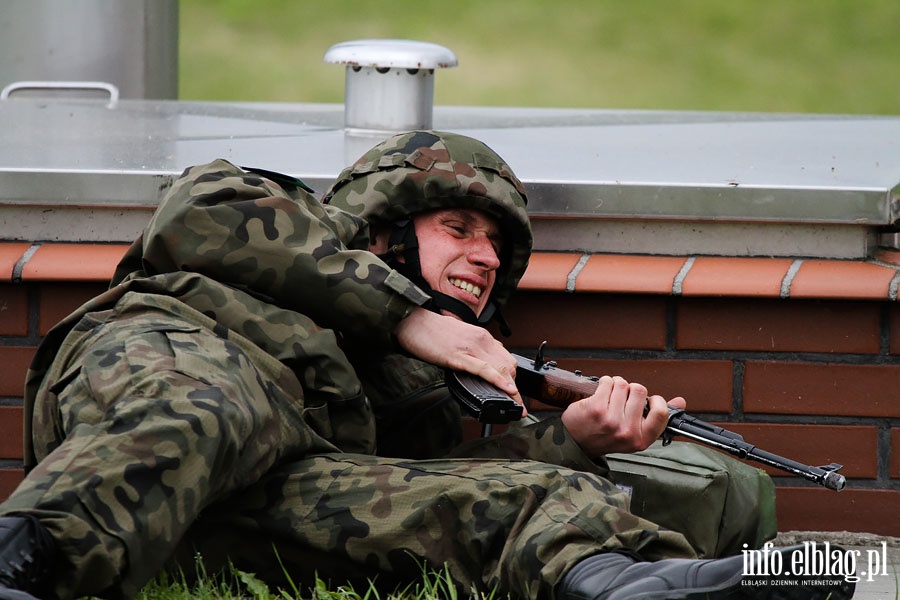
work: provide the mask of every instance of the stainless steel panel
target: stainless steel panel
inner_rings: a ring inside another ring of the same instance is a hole
[[[0,89],[19,81],[98,81],[114,84],[123,98],[177,99],[178,25],[178,0],[3,0],[0,16]],[[54,94],[71,96],[73,90],[59,89]]]
[[[483,140],[505,157],[528,187],[532,217],[568,222],[569,231],[608,230],[614,224],[649,222],[660,239],[679,234],[684,223],[737,223],[762,225],[848,226],[830,238],[840,239],[838,256],[868,252],[874,231],[897,223],[900,182],[900,117],[875,117],[455,107],[435,107],[435,128],[459,131]],[[104,101],[11,99],[0,101],[0,203],[19,206],[154,207],[171,179],[187,166],[222,157],[242,165],[258,166],[297,175],[322,193],[340,170],[387,134],[352,133],[343,129],[343,105],[206,103],[122,100],[111,107]],[[621,251],[667,252],[627,225],[618,234],[635,236]],[[748,239],[776,230],[737,228],[748,241],[725,245],[766,249],[766,243]],[[806,234],[797,237],[799,247],[784,250],[804,254]],[[805,254],[828,255],[830,251],[812,249]],[[585,249],[603,251],[602,243]]]

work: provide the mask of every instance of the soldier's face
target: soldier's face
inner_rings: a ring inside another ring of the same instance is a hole
[[[499,255],[502,244],[502,239],[499,228],[494,218],[477,209],[455,208],[437,210],[413,215],[413,221],[419,244],[419,254],[423,278],[434,289],[461,301],[479,315],[485,306],[496,279],[496,272],[500,265]]]

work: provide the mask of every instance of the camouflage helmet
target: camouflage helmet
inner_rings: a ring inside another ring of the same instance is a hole
[[[342,171],[333,185],[325,195],[323,201],[363,217],[371,224],[394,224],[418,213],[435,209],[460,207],[480,209],[497,219],[503,240],[499,269],[491,300],[498,304],[504,303],[515,289],[527,266],[532,246],[532,231],[526,208],[526,197],[523,186],[503,159],[482,142],[459,134],[434,131],[413,131],[396,135],[372,148],[352,165]]]

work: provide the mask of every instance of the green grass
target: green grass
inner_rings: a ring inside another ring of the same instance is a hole
[[[197,557],[199,580],[189,584],[182,578],[172,578],[164,574],[145,586],[135,600],[291,600],[295,599],[320,600],[462,600],[447,571],[429,571],[424,568],[420,583],[384,593],[373,584],[360,591],[348,586],[331,585],[319,578],[313,587],[307,590],[289,579],[289,589],[273,589],[251,573],[232,568],[227,573],[209,574],[204,570],[201,558]],[[481,595],[473,594],[467,597],[477,600],[498,600],[492,595]]]
[[[753,1],[673,0],[478,0],[395,0],[391,2],[283,0],[182,0],[180,20],[180,98],[191,100],[320,102],[343,102],[344,68],[322,63],[323,53],[336,42],[369,37],[392,37],[430,41],[447,46],[458,55],[460,66],[437,73],[435,103],[446,105],[489,105],[651,109],[728,110],[872,114],[900,114],[900,95],[895,75],[900,61],[900,2],[881,0],[757,0]]]

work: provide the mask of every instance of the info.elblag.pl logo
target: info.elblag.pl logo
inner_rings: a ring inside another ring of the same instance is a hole
[[[845,549],[827,542],[804,541],[801,545],[773,550],[774,546],[773,542],[767,542],[758,550],[748,549],[745,543],[743,552],[743,576],[750,578],[756,577],[765,578],[766,585],[801,585],[803,580],[818,579],[842,579],[848,582],[857,582],[864,578],[868,581],[874,581],[875,577],[888,575],[887,542],[882,542],[882,549]],[[866,568],[857,573],[857,567],[864,563]],[[752,578],[746,585],[753,585]]]

